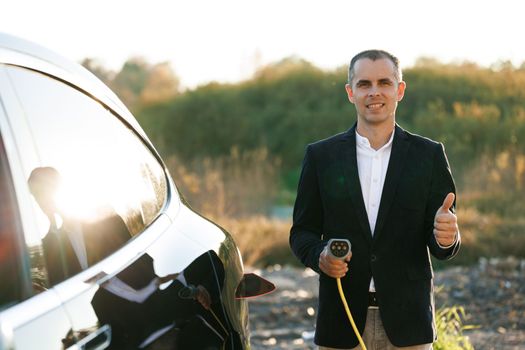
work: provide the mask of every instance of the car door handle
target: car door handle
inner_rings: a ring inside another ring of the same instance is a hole
[[[76,344],[66,350],[97,350],[106,349],[110,345],[111,341],[111,327],[106,324],[99,328],[95,331],[89,334],[85,337],[79,340]]]

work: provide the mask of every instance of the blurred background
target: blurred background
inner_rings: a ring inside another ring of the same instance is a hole
[[[180,190],[190,205],[228,230],[235,237],[247,266],[262,269],[259,273],[277,284],[279,292],[275,295],[254,300],[252,304],[252,324],[254,349],[314,349],[311,339],[315,315],[317,277],[291,268],[300,266],[288,247],[288,239],[292,210],[305,144],[348,129],[355,122],[355,109],[347,100],[344,91],[346,66],[323,70],[305,59],[293,56],[262,66],[250,78],[234,83],[209,82],[192,89],[181,90],[175,72],[165,63],[155,64],[136,58],[129,59],[118,72],[110,72],[86,59],[83,64],[101,77],[127,102],[162,154]],[[432,58],[421,58],[403,72],[409,88],[398,108],[397,120],[405,129],[444,142],[458,190],[457,210],[463,243],[460,253],[451,262],[433,261],[437,270],[447,267],[445,271],[436,274],[436,282],[440,287],[436,306],[441,307],[460,305],[465,307],[463,316],[457,309],[441,309],[443,333],[462,334],[463,322],[480,328],[468,333],[477,349],[525,349],[525,178],[525,64],[516,66],[507,61],[485,67],[472,62],[444,63]],[[456,349],[448,343],[435,349]],[[305,278],[312,280],[304,287]],[[451,344],[460,342],[456,336]],[[458,349],[470,349],[466,344]]]
[[[344,94],[346,67],[324,70],[305,60],[295,57],[289,57],[263,67],[250,79],[233,84],[210,83],[184,92],[173,91],[176,78],[165,65],[153,65],[137,60],[127,61],[122,70],[112,75],[101,75],[130,106],[164,157],[171,172],[190,204],[203,213],[228,226],[233,225],[226,218],[248,221],[255,216],[256,224],[233,229],[234,233],[259,231],[257,244],[250,242],[243,250],[247,264],[282,263],[288,250],[287,239],[288,224],[306,144],[349,128],[355,122],[355,111]],[[514,256],[525,257],[525,129],[525,64],[517,68],[507,62],[486,68],[473,63],[445,64],[425,57],[404,70],[408,90],[398,109],[397,120],[404,128],[444,143],[458,188],[458,212],[464,245],[454,263],[474,263],[479,257]],[[265,242],[279,246],[251,255],[250,247],[265,248]],[[268,230],[277,233],[274,239],[270,239]],[[282,256],[263,256],[277,254],[282,247]],[[238,238],[243,249],[244,236]],[[276,225],[271,230],[265,225]]]
[[[85,66],[113,89],[132,111],[161,153],[182,194],[193,208],[216,221],[233,234],[241,250],[246,265],[261,269],[298,265],[287,245],[293,202],[306,144],[351,128],[355,121],[355,110],[347,100],[344,89],[348,61],[356,52],[372,48],[386,49],[400,58],[408,88],[396,114],[398,123],[406,129],[444,143],[458,188],[457,208],[463,243],[460,254],[445,266],[456,266],[458,275],[487,274],[487,266],[499,266],[521,276],[525,273],[525,70],[525,47],[521,43],[523,3],[508,0],[475,2],[450,0],[411,2],[376,1],[370,4],[342,1],[227,1],[92,1],[88,3],[54,0],[45,2],[24,0],[1,5],[0,30],[40,43]],[[509,328],[524,333],[525,305],[509,305],[508,323],[489,324],[493,332],[505,335]],[[508,289],[523,300],[525,288],[497,269],[489,288]],[[451,276],[449,283],[460,283]],[[314,316],[309,308],[306,318]],[[435,262],[438,270],[445,265]]]

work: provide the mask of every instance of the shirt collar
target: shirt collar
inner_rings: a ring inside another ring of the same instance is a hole
[[[357,131],[355,132],[356,138],[356,144],[360,147],[366,148],[367,149],[371,149],[376,152],[382,151],[391,148],[394,136],[394,130],[393,130],[389,139],[388,142],[379,149],[377,151],[372,149],[369,142],[368,138],[365,137],[360,135]]]

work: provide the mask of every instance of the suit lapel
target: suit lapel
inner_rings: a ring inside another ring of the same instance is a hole
[[[378,239],[381,234],[387,216],[392,204],[398,183],[401,177],[402,171],[406,162],[406,157],[409,146],[408,138],[404,130],[397,125],[396,124],[391,154],[383,188],[379,210],[374,233],[374,242]]]
[[[343,147],[340,148],[342,153],[342,164],[344,177],[347,179],[348,187],[353,206],[355,208],[359,223],[367,241],[371,244],[372,242],[372,237],[367,214],[364,203],[359,177],[356,152],[356,138],[355,134],[356,130],[356,124],[350,129],[349,129],[342,139]]]

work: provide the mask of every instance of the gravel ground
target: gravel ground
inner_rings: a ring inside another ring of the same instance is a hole
[[[466,316],[463,323],[477,327],[464,333],[469,337],[476,350],[510,350],[525,349],[525,260],[508,259],[481,259],[477,265],[470,267],[454,267],[435,272],[435,285],[439,286],[436,293],[436,307],[445,306],[461,305],[465,308]],[[277,285],[277,290],[273,293],[250,301],[250,314],[251,342],[253,350],[268,349],[316,349],[313,343],[317,297],[317,276],[312,270],[276,266],[263,270],[254,271]]]

